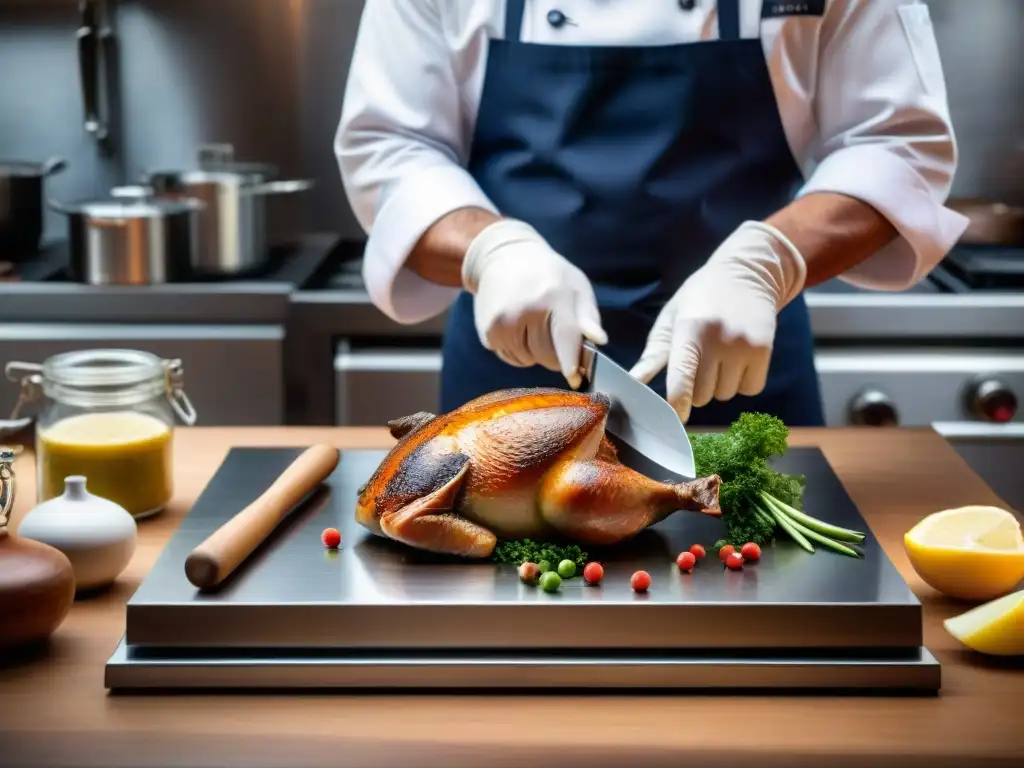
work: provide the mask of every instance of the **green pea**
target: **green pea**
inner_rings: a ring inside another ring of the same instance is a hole
[[[541,574],[548,573],[552,569],[551,563],[547,560],[541,560],[538,564]]]
[[[547,571],[541,575],[539,584],[543,590],[550,593],[556,592],[559,588],[562,580],[556,572],[552,571]]]
[[[558,565],[557,572],[560,577],[564,579],[572,579],[576,572],[576,565],[574,561],[567,559],[563,559]]]

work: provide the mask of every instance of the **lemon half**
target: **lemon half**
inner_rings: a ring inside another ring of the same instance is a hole
[[[904,535],[904,545],[910,561],[917,574],[930,586],[947,596],[967,600],[986,601],[1008,594],[1024,577],[1024,539],[1019,522],[1011,512],[992,506],[969,506],[937,512],[926,517]]]
[[[973,650],[986,654],[1003,656],[1024,655],[1024,589],[976,607],[959,616],[948,619],[944,622],[944,626],[951,635]]]

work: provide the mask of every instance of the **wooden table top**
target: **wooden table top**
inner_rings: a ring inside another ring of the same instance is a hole
[[[943,665],[943,690],[938,697],[679,695],[290,695],[108,695],[103,685],[104,665],[124,631],[124,605],[231,446],[303,446],[324,440],[343,448],[382,448],[393,444],[385,430],[314,428],[181,428],[175,438],[175,496],[166,513],[141,523],[139,548],[129,568],[109,592],[77,603],[46,649],[33,658],[10,660],[0,668],[0,765],[190,766],[447,765],[684,765],[696,760],[703,765],[882,765],[899,758],[899,765],[972,765],[1019,761],[1024,751],[1024,662],[987,660],[962,649],[943,629],[940,621],[969,607],[939,598],[912,572],[902,547],[902,534],[927,513],[968,504],[1004,504],[939,436],[928,430],[794,430],[791,445],[820,445],[885,550],[925,606],[925,643]],[[33,456],[28,451],[17,460],[18,494],[13,526],[34,504]]]

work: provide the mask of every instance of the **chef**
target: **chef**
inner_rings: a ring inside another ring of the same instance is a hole
[[[397,323],[418,323],[449,309],[443,348],[440,408],[447,411],[488,392],[509,387],[578,387],[580,345],[588,339],[668,399],[682,420],[694,425],[725,425],[746,409],[773,413],[793,427],[824,424],[804,289],[835,277],[864,289],[899,290],[914,285],[939,262],[966,227],[966,219],[944,206],[958,158],[940,62],[927,5],[906,0],[366,0],[334,147],[354,214],[368,233],[363,272],[372,302]]]

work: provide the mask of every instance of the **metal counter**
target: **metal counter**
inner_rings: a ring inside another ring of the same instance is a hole
[[[944,344],[962,340],[978,341],[983,340],[999,341],[1024,338],[1024,292],[955,294],[895,293],[832,293],[811,289],[806,294],[815,340],[854,340],[868,342],[919,342],[932,341]]]
[[[1024,337],[1024,292],[963,294],[836,292],[811,289],[805,293],[815,339],[906,340],[997,339]],[[364,289],[345,290],[299,290],[292,296],[295,318],[302,326],[321,333],[332,331],[335,335],[409,338],[439,336],[444,332],[447,312],[416,325],[404,325],[394,322],[374,306]]]
[[[1004,345],[1007,339],[1024,339],[1024,293],[995,293],[953,294],[921,292],[883,293],[860,291],[834,281],[806,292],[813,332],[820,348],[835,345],[842,348],[858,345],[870,353],[891,346],[920,349],[932,346]],[[399,351],[413,347],[439,347],[447,319],[447,312],[414,326],[396,323],[376,308],[363,288],[338,290],[300,290],[293,294],[286,359],[287,414],[290,423],[308,425],[335,423],[334,361],[341,339],[376,347]]]
[[[337,237],[333,232],[304,237],[286,261],[266,275],[242,280],[214,280],[138,286],[94,286],[53,278],[0,283],[0,323],[32,324],[77,323],[228,323],[283,324],[288,318],[291,295],[296,289],[306,283],[321,264]]]
[[[862,544],[863,558],[850,558],[822,549],[810,555],[788,541],[764,549],[758,562],[728,572],[713,556],[685,575],[674,565],[674,554],[696,541],[712,542],[722,533],[721,520],[679,511],[628,542],[611,548],[587,548],[606,568],[599,586],[586,586],[580,578],[565,581],[555,595],[521,583],[513,566],[440,557],[375,536],[357,524],[352,513],[358,489],[378,466],[386,451],[344,451],[335,473],[226,581],[214,590],[198,591],[185,579],[183,564],[188,553],[292,462],[301,449],[235,448],[230,452],[127,605],[125,642],[107,663],[108,688],[269,687],[637,687],[908,688],[933,693],[940,685],[940,667],[922,647],[921,605],[870,532]],[[778,469],[807,477],[806,507],[827,510],[832,523],[867,531],[867,525],[819,449],[798,448],[778,460]],[[649,593],[637,594],[628,586],[631,572],[645,568],[654,579]],[[325,552],[319,534],[328,525],[342,531],[341,549]]]

